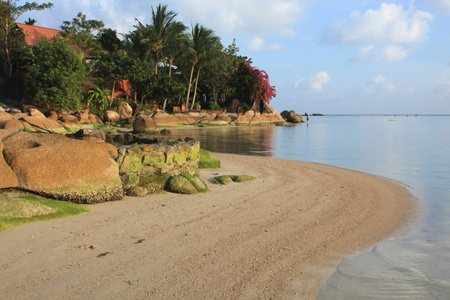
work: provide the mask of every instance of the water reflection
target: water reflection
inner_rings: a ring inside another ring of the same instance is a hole
[[[278,127],[274,126],[238,126],[234,127],[210,127],[183,129],[172,129],[169,138],[173,139],[191,137],[199,141],[202,149],[205,149],[213,152],[264,156],[273,156],[273,145]]]

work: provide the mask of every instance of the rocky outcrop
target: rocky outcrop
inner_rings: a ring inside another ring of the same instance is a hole
[[[119,166],[119,171],[126,194],[133,196],[142,196],[152,192],[162,190],[166,184],[166,182],[172,175],[188,174],[194,176],[199,176],[198,166],[200,146],[199,142],[188,139],[184,141],[159,141],[155,139],[150,140],[137,137],[132,141],[137,143],[130,145],[124,145],[119,147],[119,154],[116,160]]]
[[[281,115],[286,121],[286,122],[295,123],[302,123],[303,121],[303,120],[302,116],[298,115],[294,110],[288,111],[286,110],[282,112]]]
[[[12,186],[14,182],[10,174],[6,179],[3,175],[0,180],[0,187],[16,187],[37,193],[44,196],[79,203],[94,203],[121,199],[123,195],[123,189],[119,173],[119,168],[114,159],[117,155],[117,149],[113,146],[104,142],[84,141],[69,138],[59,134],[16,132],[0,130],[0,135],[3,146],[3,153],[2,157],[14,174],[18,185]],[[2,172],[7,169],[3,163]]]

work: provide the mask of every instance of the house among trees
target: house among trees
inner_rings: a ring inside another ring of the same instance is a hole
[[[53,29],[47,28],[31,25],[16,23],[19,28],[21,28],[25,36],[25,41],[28,45],[32,46],[36,46],[37,44],[41,39],[43,37],[50,39],[57,35],[62,33],[64,31]]]

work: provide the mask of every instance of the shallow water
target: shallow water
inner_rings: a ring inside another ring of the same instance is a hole
[[[202,148],[215,152],[265,156],[326,164],[369,173],[393,179],[405,185],[420,201],[423,207],[423,211],[418,221],[405,236],[380,243],[365,252],[350,256],[343,261],[319,292],[318,299],[450,299],[450,235],[447,230],[450,226],[450,116],[327,116],[311,118],[310,124],[301,124],[272,127],[239,127],[184,129],[172,131],[172,137],[193,137],[200,140]]]

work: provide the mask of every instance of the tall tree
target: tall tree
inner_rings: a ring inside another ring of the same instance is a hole
[[[82,86],[85,76],[85,68],[83,62],[73,48],[65,39],[55,38],[51,40],[44,38],[32,49],[32,61],[28,68],[29,74],[27,82],[29,95],[35,103],[42,105],[47,104],[54,108],[64,110],[80,108],[80,100],[82,97]]]
[[[53,4],[49,2],[49,3],[38,4],[35,2],[31,3],[27,2],[23,5],[17,5],[18,0],[8,0],[0,2],[0,25],[2,32],[2,53],[4,64],[4,73],[7,78],[11,78],[12,74],[12,65],[10,53],[11,42],[10,39],[11,27],[21,15],[29,11],[38,11],[53,7]]]
[[[222,52],[222,46],[220,42],[220,38],[214,34],[214,31],[203,26],[197,23],[192,29],[190,37],[190,45],[187,54],[187,58],[190,62],[191,67],[186,101],[186,107],[189,107],[190,94],[193,78],[194,70],[197,65],[197,71],[193,96],[191,106],[191,110],[193,107],[195,102],[198,83],[201,69],[207,64],[211,64],[219,57]]]
[[[79,12],[76,17],[71,21],[64,21],[60,28],[64,31],[62,35],[70,40],[73,44],[77,46],[86,53],[89,49],[89,51],[100,48],[99,47],[96,42],[96,35],[101,32],[104,27],[104,23],[102,21],[94,20],[88,20],[83,13]]]
[[[152,23],[149,29],[149,38],[151,42],[151,50],[154,58],[155,66],[155,74],[159,73],[158,72],[158,67],[159,63],[163,60],[163,52],[166,45],[172,41],[177,38],[176,34],[181,34],[186,28],[183,24],[179,22],[175,22],[174,20],[177,15],[177,13],[167,10],[167,5],[163,5],[159,4],[156,8],[156,12],[152,6]]]

